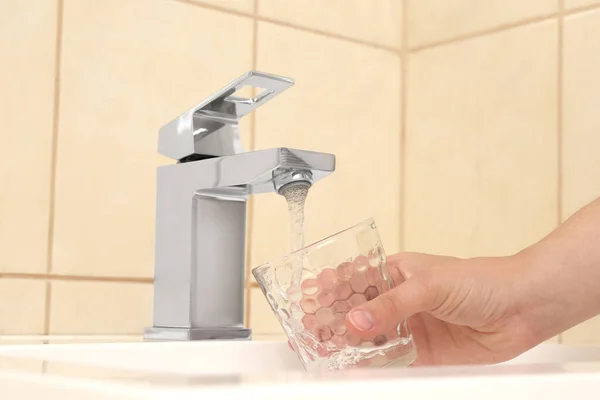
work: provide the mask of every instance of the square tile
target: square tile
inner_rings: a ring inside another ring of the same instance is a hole
[[[573,328],[563,333],[563,344],[572,345],[600,345],[600,317],[596,317]]]
[[[396,48],[400,48],[402,36],[402,16],[403,0],[330,0],[326,1],[318,0],[259,0],[258,15],[295,25],[380,45]]]
[[[400,58],[390,52],[267,23],[259,23],[258,69],[294,78],[297,83],[274,101],[256,111],[256,149],[287,147],[336,154],[336,171],[312,187],[309,192],[305,210],[305,239],[308,244],[371,217],[377,222],[384,246],[389,254],[399,250],[400,174]],[[271,193],[255,196],[254,203],[251,262],[253,267],[290,252],[290,219],[285,200],[282,196]]]
[[[408,0],[408,4],[407,33],[410,47],[414,47],[445,40],[517,22],[530,18],[547,15],[558,12],[558,0],[484,0]]]
[[[251,309],[250,316],[250,327],[253,332],[253,338],[257,335],[285,335],[283,329],[274,314],[261,290],[258,288],[252,288],[250,298]]]
[[[256,0],[190,0],[199,4],[204,4],[211,5],[242,12],[247,13],[253,13],[255,5],[254,4]]]
[[[36,335],[43,334],[46,308],[46,284],[45,280],[25,279],[0,278],[0,335]]]
[[[70,281],[52,281],[51,286],[50,335],[68,334],[74,335],[81,334],[94,334],[98,335],[109,334],[113,335],[128,334],[143,334],[143,329],[152,325],[153,295],[153,284],[143,283],[100,282]]]
[[[557,225],[557,23],[545,22],[416,53],[410,57],[407,92],[407,115],[405,213],[404,230],[406,250],[463,256],[510,254],[537,241]]]
[[[596,107],[600,101],[600,77],[598,73],[600,66],[600,9],[566,18],[564,26],[563,94],[563,146],[562,175],[563,185],[562,190],[563,220],[583,206],[600,196],[600,180],[596,178],[600,173],[600,161],[597,150],[600,146],[600,116]]]
[[[50,196],[52,140],[54,103],[55,55],[57,9],[57,0],[7,0],[0,2],[0,63],[2,70],[0,77],[0,117],[2,124],[0,131],[0,240],[0,272],[43,273],[47,268],[47,249]]]
[[[252,65],[252,19],[173,1],[140,2],[133,0],[65,0],[64,19],[60,125],[56,190],[56,217],[54,259],[54,273],[96,276],[122,276],[149,277],[153,274],[156,166],[173,162],[157,155],[158,129],[250,69]],[[222,26],[227,26],[227,35],[222,34]],[[250,137],[249,132],[243,136],[248,144]]]
[[[566,10],[582,7],[590,6],[598,4],[600,4],[600,0],[564,0],[564,5]]]

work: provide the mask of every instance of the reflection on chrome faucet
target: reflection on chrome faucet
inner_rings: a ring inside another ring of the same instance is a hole
[[[157,179],[153,326],[145,330],[145,339],[163,340],[251,339],[251,330],[243,327],[246,229],[246,202],[250,194],[278,192],[286,184],[303,181],[311,184],[335,171],[335,155],[285,148],[277,148],[243,153],[238,129],[239,119],[293,85],[292,79],[256,72],[249,72],[163,127],[159,134],[159,153],[177,160],[177,164],[162,166],[157,169]],[[248,99],[234,96],[235,92],[246,85],[264,89],[258,96]]]

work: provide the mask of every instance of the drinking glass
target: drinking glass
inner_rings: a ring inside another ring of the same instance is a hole
[[[361,305],[394,287],[402,278],[396,273],[393,280],[386,262],[386,257],[375,222],[369,219],[356,225],[269,263],[256,267],[252,271],[271,308],[287,335],[291,346],[307,371],[327,371],[358,367],[381,367],[393,364],[407,366],[416,359],[416,349],[407,321],[402,322],[390,332],[363,341],[348,331],[346,325],[346,314],[351,308]]]

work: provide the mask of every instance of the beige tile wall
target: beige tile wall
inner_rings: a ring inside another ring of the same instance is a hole
[[[600,1],[584,0],[479,1],[471,0],[351,0],[322,2],[317,0],[0,0],[0,115],[3,125],[0,135],[0,334],[137,334],[151,322],[155,166],[170,162],[156,155],[157,128],[250,68],[295,77],[295,87],[242,123],[246,149],[286,146],[336,153],[338,171],[311,190],[307,206],[307,235],[310,242],[370,216],[376,218],[388,253],[403,249],[468,256],[512,253],[534,241],[600,192],[594,173],[600,173],[598,156],[600,121],[595,105],[600,101]],[[254,266],[287,252],[288,215],[282,198],[265,194],[250,201],[248,266]],[[247,278],[247,319],[259,340],[284,337],[255,282]],[[573,329],[557,339],[567,343],[600,343],[600,325],[596,319]]]
[[[406,247],[412,250],[463,256],[498,255],[514,252],[537,240],[556,226],[557,210],[557,66],[557,21],[546,21],[422,51],[411,55],[408,61],[406,132],[406,161],[404,234]]]
[[[1,0],[0,5],[0,104],[1,137],[0,152],[0,272],[42,273],[46,271],[48,244],[48,218],[51,201],[50,188],[52,176],[51,170],[56,64],[57,1],[45,0],[20,1],[16,0]]]

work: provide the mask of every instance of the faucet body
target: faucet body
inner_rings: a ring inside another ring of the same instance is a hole
[[[241,117],[293,84],[290,79],[254,72],[249,72],[161,129],[159,140],[159,152],[178,160],[177,164],[157,167],[157,178],[153,326],[145,330],[145,339],[160,340],[251,339],[251,330],[244,326],[244,296],[246,237],[246,202],[251,194],[277,192],[287,184],[303,180],[311,184],[335,171],[335,155],[285,148],[277,148],[243,153],[237,124]],[[246,84],[264,89],[263,94],[251,99],[234,98],[233,93]]]

